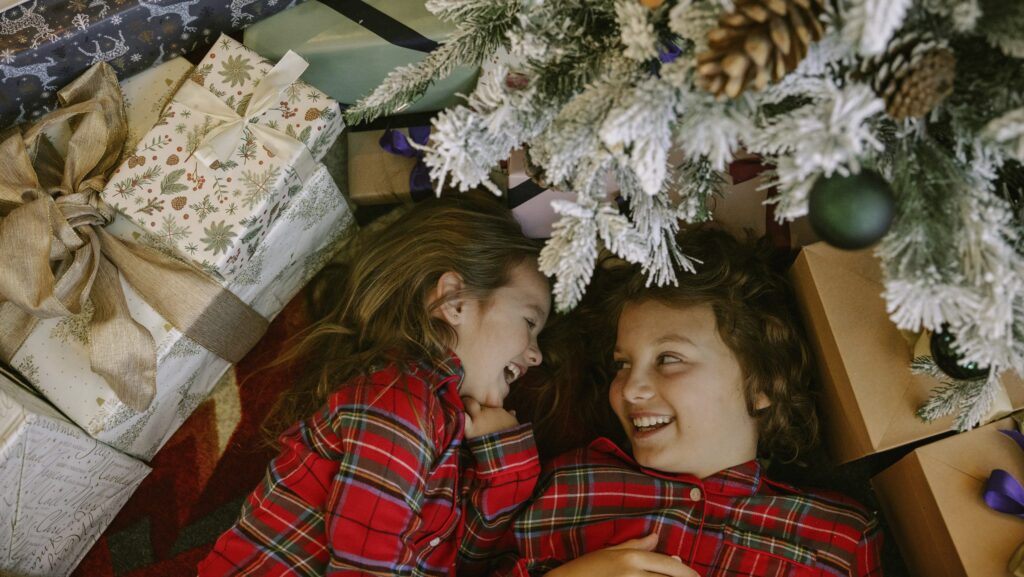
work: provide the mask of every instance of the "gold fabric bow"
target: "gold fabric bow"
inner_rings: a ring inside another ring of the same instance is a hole
[[[58,93],[61,108],[40,119],[22,133],[15,131],[0,142],[0,356],[10,362],[39,319],[79,314],[89,299],[94,306],[89,335],[91,369],[104,378],[121,401],[138,412],[148,408],[156,392],[156,349],[151,333],[131,317],[120,282],[119,273],[159,314],[189,338],[228,361],[238,362],[266,330],[268,320],[192,265],[168,257],[155,250],[110,235],[102,227],[114,217],[114,210],[99,197],[109,174],[116,166],[126,134],[126,121],[119,85],[111,67],[100,62]],[[72,130],[63,158],[42,132],[45,127],[68,121]]]

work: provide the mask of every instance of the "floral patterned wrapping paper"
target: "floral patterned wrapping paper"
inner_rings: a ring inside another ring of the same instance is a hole
[[[224,279],[241,269],[304,182],[296,167],[298,152],[287,158],[273,153],[254,128],[257,124],[303,143],[315,160],[320,160],[344,128],[338,104],[310,85],[297,81],[287,86],[273,105],[260,114],[245,118],[248,122],[230,154],[207,165],[197,154],[208,137],[224,122],[181,103],[180,93],[167,105],[155,126],[147,133],[112,176],[104,192],[104,198],[143,229],[190,256],[210,274]],[[186,84],[192,81],[244,117],[258,83],[266,77],[274,65],[231,38],[222,36],[193,72]]]
[[[176,331],[122,279],[122,284],[133,318],[151,332],[157,345],[157,393],[150,407],[142,413],[133,411],[118,400],[104,380],[89,369],[87,330],[90,307],[74,317],[41,320],[11,362],[61,411],[93,437],[142,460],[150,460],[210,392],[231,365]],[[302,287],[319,271],[356,228],[350,207],[327,169],[320,164],[304,184],[294,183],[278,198],[276,212],[249,244],[252,249],[243,263],[216,270],[210,262],[199,261],[220,283],[267,318],[273,318]],[[120,214],[105,230],[117,236],[139,242],[184,260],[192,258],[175,236],[147,230]],[[146,133],[155,118],[140,107],[141,101],[127,100],[128,122],[132,132]],[[125,83],[148,82],[143,76]],[[194,216],[181,222],[188,224],[199,217]],[[138,86],[127,86],[125,92],[137,90]],[[183,193],[175,190],[171,199]],[[324,140],[324,149],[333,144]]]

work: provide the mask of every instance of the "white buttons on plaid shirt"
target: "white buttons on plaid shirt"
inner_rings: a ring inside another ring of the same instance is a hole
[[[438,547],[441,542],[441,539],[437,537],[434,538],[429,541],[429,546],[434,548]]]
[[[689,496],[692,501],[697,501],[701,500],[702,496],[701,490],[696,487],[692,487],[689,493]]]

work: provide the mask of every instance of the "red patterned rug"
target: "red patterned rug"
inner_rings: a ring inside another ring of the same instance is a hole
[[[288,338],[306,326],[304,295],[300,294],[277,317],[260,343],[228,373],[212,394],[183,425],[154,458],[151,472],[72,575],[76,577],[177,577],[194,575],[196,565],[207,553],[216,539],[235,519],[245,496],[257,485],[273,452],[264,442],[260,426],[272,405],[293,379],[287,368],[266,370],[266,365],[279,354]]]

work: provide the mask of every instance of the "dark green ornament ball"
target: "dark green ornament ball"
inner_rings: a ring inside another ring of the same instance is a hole
[[[895,211],[895,200],[891,186],[882,176],[872,170],[864,170],[857,174],[845,176],[820,177],[809,194],[808,218],[813,229],[820,238],[835,247],[851,250],[866,248],[881,239],[889,230]]]
[[[943,330],[932,333],[930,341],[930,351],[934,361],[940,370],[953,379],[962,380],[977,379],[987,376],[989,372],[989,367],[983,367],[974,362],[963,362],[963,357],[955,348],[955,338],[944,325]]]

